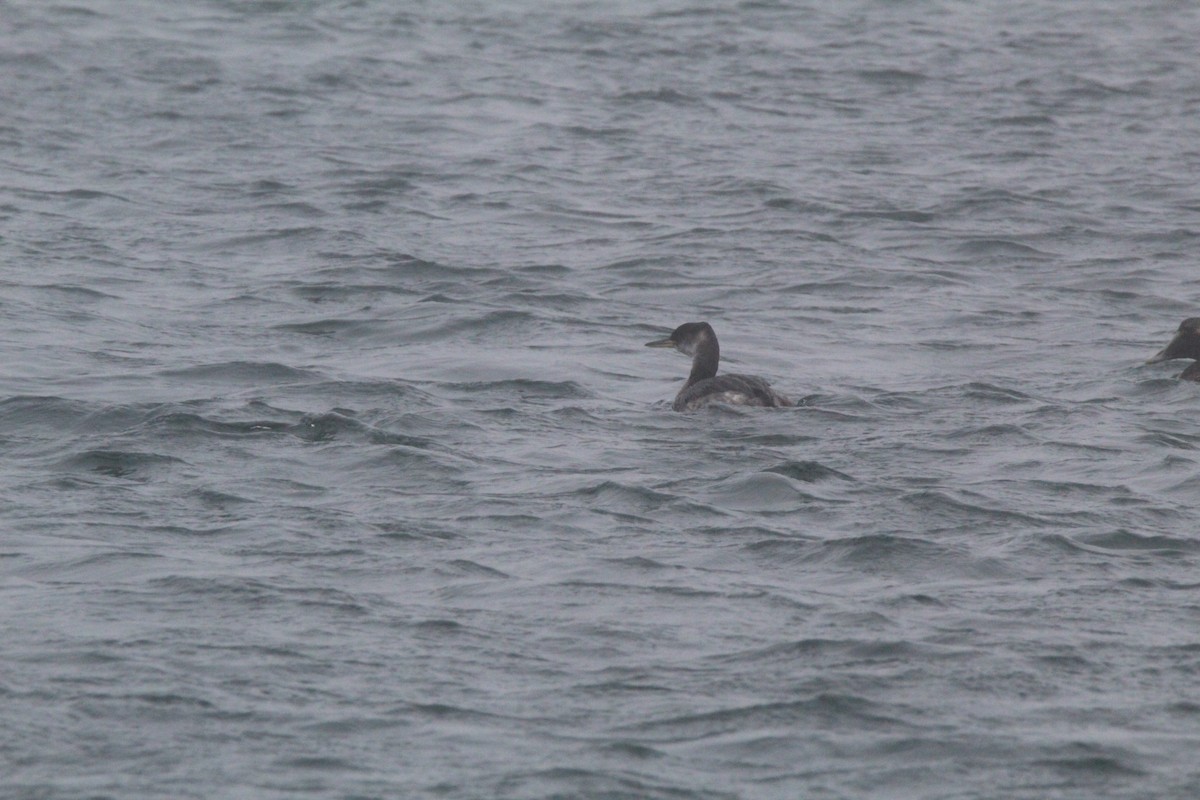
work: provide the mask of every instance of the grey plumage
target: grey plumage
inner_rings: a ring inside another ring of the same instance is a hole
[[[714,330],[706,321],[682,324],[667,338],[646,343],[651,347],[672,347],[693,358],[692,368],[687,381],[674,400],[672,407],[676,411],[690,411],[715,403],[764,407],[786,407],[794,405],[788,398],[776,391],[763,379],[757,376],[738,374],[717,375],[719,360],[719,345]]]

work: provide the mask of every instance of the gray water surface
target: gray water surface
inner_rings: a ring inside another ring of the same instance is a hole
[[[1200,543],[1193,510],[1200,490],[1200,387],[1175,379],[1185,362],[1143,366],[1185,317],[1199,314],[1200,12],[1192,4],[868,2],[326,3],[0,0],[0,720],[0,794],[7,798],[1195,798],[1200,791]],[[687,360],[642,344],[692,319],[715,326],[727,370],[760,374],[800,403],[795,409],[670,412]]]

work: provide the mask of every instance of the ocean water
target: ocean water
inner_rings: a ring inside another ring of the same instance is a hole
[[[1193,798],[1200,795],[1200,419],[1200,386],[1176,379],[1186,362],[1145,366],[1184,317],[1199,314],[1200,9],[1176,2],[540,2],[0,0],[0,796],[7,798]],[[721,338],[724,367],[765,376],[798,407],[671,412],[687,359],[643,344],[688,320],[709,320]]]

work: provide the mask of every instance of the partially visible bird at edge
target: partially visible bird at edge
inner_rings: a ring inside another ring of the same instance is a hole
[[[1145,363],[1152,364],[1175,359],[1199,359],[1191,364],[1179,375],[1180,379],[1200,382],[1200,317],[1187,318],[1181,323],[1174,336],[1164,349]]]

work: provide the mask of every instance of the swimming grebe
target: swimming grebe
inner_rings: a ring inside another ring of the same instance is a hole
[[[1173,359],[1185,358],[1192,359],[1200,359],[1200,318],[1188,318],[1181,323],[1174,337],[1165,348],[1145,363],[1152,364]],[[1179,378],[1191,381],[1200,381],[1200,361],[1196,361],[1181,373]]]
[[[719,345],[713,328],[706,322],[691,322],[679,326],[667,338],[646,343],[647,347],[672,347],[685,354],[693,357],[692,369],[685,384],[675,398],[672,407],[676,411],[690,411],[715,403],[768,407],[786,407],[794,405],[789,399],[772,389],[764,379],[756,376],[733,374],[717,375],[719,359]]]

